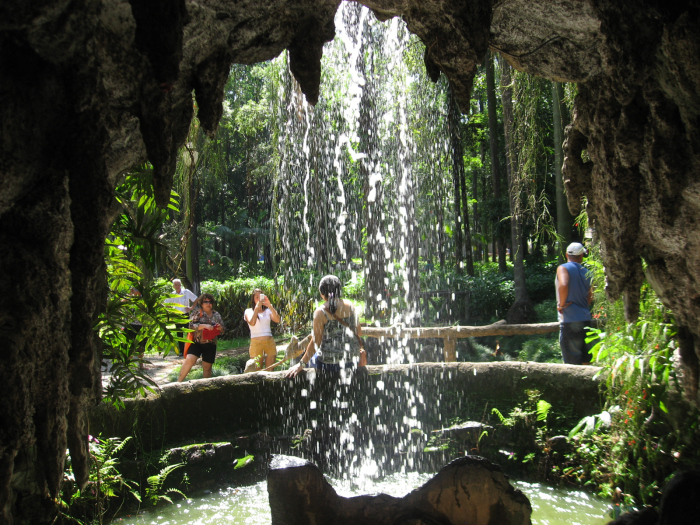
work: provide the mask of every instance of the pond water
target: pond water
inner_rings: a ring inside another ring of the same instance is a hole
[[[239,525],[266,525],[271,523],[266,481],[253,485],[240,487],[224,486],[214,490],[191,495],[190,499],[137,514],[115,518],[112,525]],[[610,503],[592,496],[585,491],[561,489],[542,484],[511,480],[513,485],[527,495],[533,508],[532,525],[603,525],[610,521],[606,513],[610,507]],[[429,480],[433,474],[406,473],[387,476],[381,480],[368,481],[360,485],[329,479],[338,494],[347,497],[365,494],[383,493],[400,498]]]

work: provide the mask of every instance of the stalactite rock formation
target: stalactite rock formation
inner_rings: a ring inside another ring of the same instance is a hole
[[[179,148],[184,142],[193,113],[193,92],[203,129],[212,133],[222,113],[223,88],[231,64],[265,61],[289,49],[290,66],[310,102],[317,98],[323,44],[334,37],[333,18],[340,0],[47,0],[43,2],[8,0],[0,4],[0,115],[2,121],[0,208],[0,286],[6,299],[0,310],[0,334],[5,342],[0,378],[6,393],[0,399],[0,510],[3,522],[49,523],[68,446],[79,478],[85,479],[86,442],[83,407],[99,397],[99,368],[95,366],[96,344],[91,325],[103,303],[103,241],[110,224],[115,179],[123,170],[149,160],[155,167],[154,185],[160,204],[167,201]],[[400,15],[426,45],[425,63],[432,77],[444,72],[461,107],[466,109],[475,68],[489,47],[501,53],[516,68],[556,80],[580,82],[574,122],[568,131],[566,175],[570,207],[576,212],[584,196],[603,246],[610,296],[626,296],[629,317],[633,319],[643,271],[678,320],[688,396],[697,399],[700,363],[700,268],[695,254],[700,248],[699,208],[700,23],[698,1],[620,0],[434,0],[364,0],[380,20]]]

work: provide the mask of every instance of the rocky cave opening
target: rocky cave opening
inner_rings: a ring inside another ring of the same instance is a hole
[[[0,93],[3,130],[0,199],[1,288],[6,298],[0,314],[0,332],[7,343],[0,376],[6,394],[0,400],[0,503],[4,522],[50,523],[68,447],[78,476],[86,476],[85,407],[98,400],[100,384],[92,322],[102,303],[103,242],[113,215],[112,198],[117,175],[147,159],[155,167],[154,186],[161,203],[167,202],[178,148],[183,144],[193,113],[193,92],[203,128],[213,132],[222,113],[223,88],[231,64],[265,61],[288,49],[291,68],[310,102],[317,98],[323,44],[334,37],[333,17],[341,0],[234,2],[222,0],[55,0],[38,3],[10,0],[0,5]],[[564,173],[571,212],[579,210],[585,196],[588,214],[599,233],[611,297],[624,296],[629,320],[636,316],[640,284],[645,277],[677,318],[687,398],[698,403],[700,372],[700,262],[692,255],[700,250],[700,132],[700,2],[644,0],[520,0],[424,1],[364,0],[381,21],[398,15],[426,45],[425,66],[432,76],[446,75],[459,101],[466,107],[476,66],[491,48],[518,69],[554,80],[579,83],[573,122],[566,132]]]

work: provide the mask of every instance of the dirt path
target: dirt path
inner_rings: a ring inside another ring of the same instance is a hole
[[[165,357],[161,354],[147,354],[144,359],[148,362],[145,366],[146,373],[159,385],[163,385],[171,382],[168,376],[172,370],[181,367],[184,360],[178,356],[171,352]],[[225,356],[236,357],[248,353],[248,346],[230,348],[225,350],[217,350],[217,359]],[[110,375],[109,369],[103,367],[102,372],[102,381],[104,386],[109,381]],[[284,350],[289,342],[287,341],[280,345],[278,340],[277,351]],[[195,369],[201,366],[201,360],[192,368]]]

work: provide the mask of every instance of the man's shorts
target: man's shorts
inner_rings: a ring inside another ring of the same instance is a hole
[[[594,346],[595,342],[586,343],[585,340],[587,336],[588,328],[592,325],[592,321],[579,321],[577,322],[560,323],[560,346],[564,363],[569,364],[577,364],[590,363],[592,360],[591,348]]]
[[[216,350],[216,343],[193,343],[189,348],[188,355],[194,355],[197,357],[201,357],[203,362],[212,364],[215,362]]]

